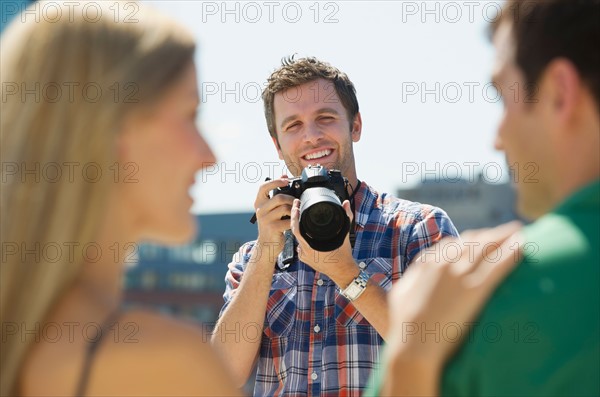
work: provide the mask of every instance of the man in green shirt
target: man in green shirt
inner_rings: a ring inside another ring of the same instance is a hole
[[[499,126],[495,147],[505,152],[516,182],[518,209],[521,214],[536,221],[522,230],[518,245],[522,258],[516,268],[498,287],[477,318],[475,309],[467,313],[454,299],[468,295],[469,288],[454,275],[467,265],[477,269],[484,261],[481,256],[465,260],[465,255],[455,264],[440,266],[451,268],[444,276],[451,281],[437,280],[430,292],[409,303],[420,307],[397,306],[395,312],[397,341],[390,341],[384,366],[365,395],[550,396],[600,396],[600,72],[600,2],[596,0],[543,0],[537,1],[507,1],[500,17],[491,28],[496,49],[495,83],[504,97],[505,112]],[[416,332],[406,324],[419,318],[429,331],[440,330],[442,338],[437,341],[422,332],[419,338],[408,338]],[[468,241],[494,241],[493,230],[462,237]],[[451,321],[462,326],[462,338],[442,332]],[[392,293],[409,296],[410,283],[399,283]],[[425,275],[412,284],[428,285]],[[437,328],[431,326],[437,317],[441,322]],[[524,172],[533,165],[536,173]],[[484,292],[476,297],[484,302]]]

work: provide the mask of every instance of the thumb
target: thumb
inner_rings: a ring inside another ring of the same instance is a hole
[[[353,214],[349,200],[345,200],[342,204],[342,205],[351,223],[353,220],[354,214]]]

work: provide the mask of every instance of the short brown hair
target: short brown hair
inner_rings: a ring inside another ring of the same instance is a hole
[[[293,56],[282,59],[282,66],[271,74],[267,81],[267,85],[262,94],[267,125],[269,132],[272,137],[277,138],[276,132],[274,106],[274,97],[278,92],[323,78],[333,83],[337,94],[348,115],[350,124],[351,125],[359,110],[355,87],[346,74],[326,62],[321,61],[313,57],[309,57],[296,59]]]
[[[492,24],[490,32],[492,37],[502,23],[511,23],[512,35],[516,48],[515,63],[524,72],[527,94],[535,97],[535,86],[544,70],[553,59],[563,57],[572,62],[598,104],[600,104],[600,53],[598,49],[600,42],[600,0],[509,0],[505,4],[499,16]]]

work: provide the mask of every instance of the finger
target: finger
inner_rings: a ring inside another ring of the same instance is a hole
[[[288,219],[281,219],[277,220],[274,220],[272,224],[273,228],[279,232],[284,233],[285,231],[290,229],[290,220]]]
[[[291,214],[291,205],[286,204],[282,204],[275,207],[267,211],[262,208],[257,211],[257,217],[259,225],[263,225],[270,224],[277,221],[282,220],[286,221],[289,229],[290,219],[281,219],[284,217],[289,217]]]
[[[291,211],[290,227],[295,237],[301,246],[302,245],[307,244],[303,237],[301,236],[300,229],[300,199],[294,199]]]
[[[284,215],[290,216],[289,211],[291,208],[294,198],[290,196],[286,195],[277,195],[272,199],[268,200],[256,209],[257,217],[259,220],[263,218],[279,207],[284,206],[288,209],[288,213]]]
[[[461,263],[456,265],[454,270],[460,273],[466,273],[474,271],[483,263],[485,263],[487,258],[495,258],[501,255],[501,248],[502,244],[522,227],[522,223],[514,221],[504,224],[492,229],[489,229],[479,233],[474,232],[470,241],[464,240],[462,245],[468,249],[463,249],[463,254],[461,258]]]
[[[497,252],[499,256],[494,258],[490,257],[480,265],[475,275],[475,282],[481,283],[482,287],[491,292],[515,267],[522,260],[523,254],[522,250],[524,238],[519,230],[507,238]]]
[[[259,220],[260,222],[267,223],[282,220],[286,221],[288,224],[288,230],[289,228],[291,210],[291,206],[286,205],[282,205],[275,208]],[[282,218],[287,217],[286,220]]]
[[[416,263],[433,263],[440,264],[449,262],[445,254],[449,251],[449,247],[459,245],[459,239],[456,237],[449,236],[444,238],[437,243],[431,246],[421,250],[418,255],[411,262],[411,264]]]
[[[290,225],[292,232],[297,239],[299,236],[299,229],[300,207],[300,200],[298,199],[294,199],[291,209],[290,221]]]
[[[505,223],[493,228],[484,229],[486,234],[487,233],[498,233],[503,234],[507,233],[512,235],[513,234],[523,226],[521,222],[517,220]]]
[[[257,194],[254,207],[257,209],[265,202],[270,199],[270,192],[276,188],[281,187],[288,185],[289,181],[287,178],[278,178],[280,179],[275,179],[264,183],[260,186]]]
[[[345,200],[342,204],[342,206],[344,209],[346,213],[346,214],[350,220],[351,223],[353,220],[353,215],[351,207],[349,200]]]
[[[511,229],[514,227],[522,227],[522,223],[518,221],[513,221],[494,227],[490,227],[475,229],[468,229],[461,233],[459,237],[463,241],[472,243],[482,239],[484,240],[488,237],[488,241],[491,237],[490,236],[495,236],[499,231]],[[506,234],[512,234],[509,230]]]
[[[286,185],[289,183],[289,179],[285,177],[280,177],[282,178],[279,178],[264,182],[259,188],[259,192],[263,195],[265,195],[277,187],[281,187]]]

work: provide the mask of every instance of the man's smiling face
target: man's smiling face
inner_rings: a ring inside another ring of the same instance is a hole
[[[362,125],[359,113],[351,123],[347,112],[339,98],[332,83],[324,79],[317,80],[284,90],[276,94],[274,99],[275,123],[277,139],[273,139],[278,151],[279,158],[285,161],[288,168],[295,176],[299,176],[304,168],[310,165],[319,164],[329,169],[339,169],[344,176],[348,178],[351,184],[356,184],[355,164],[352,144],[360,139]]]

